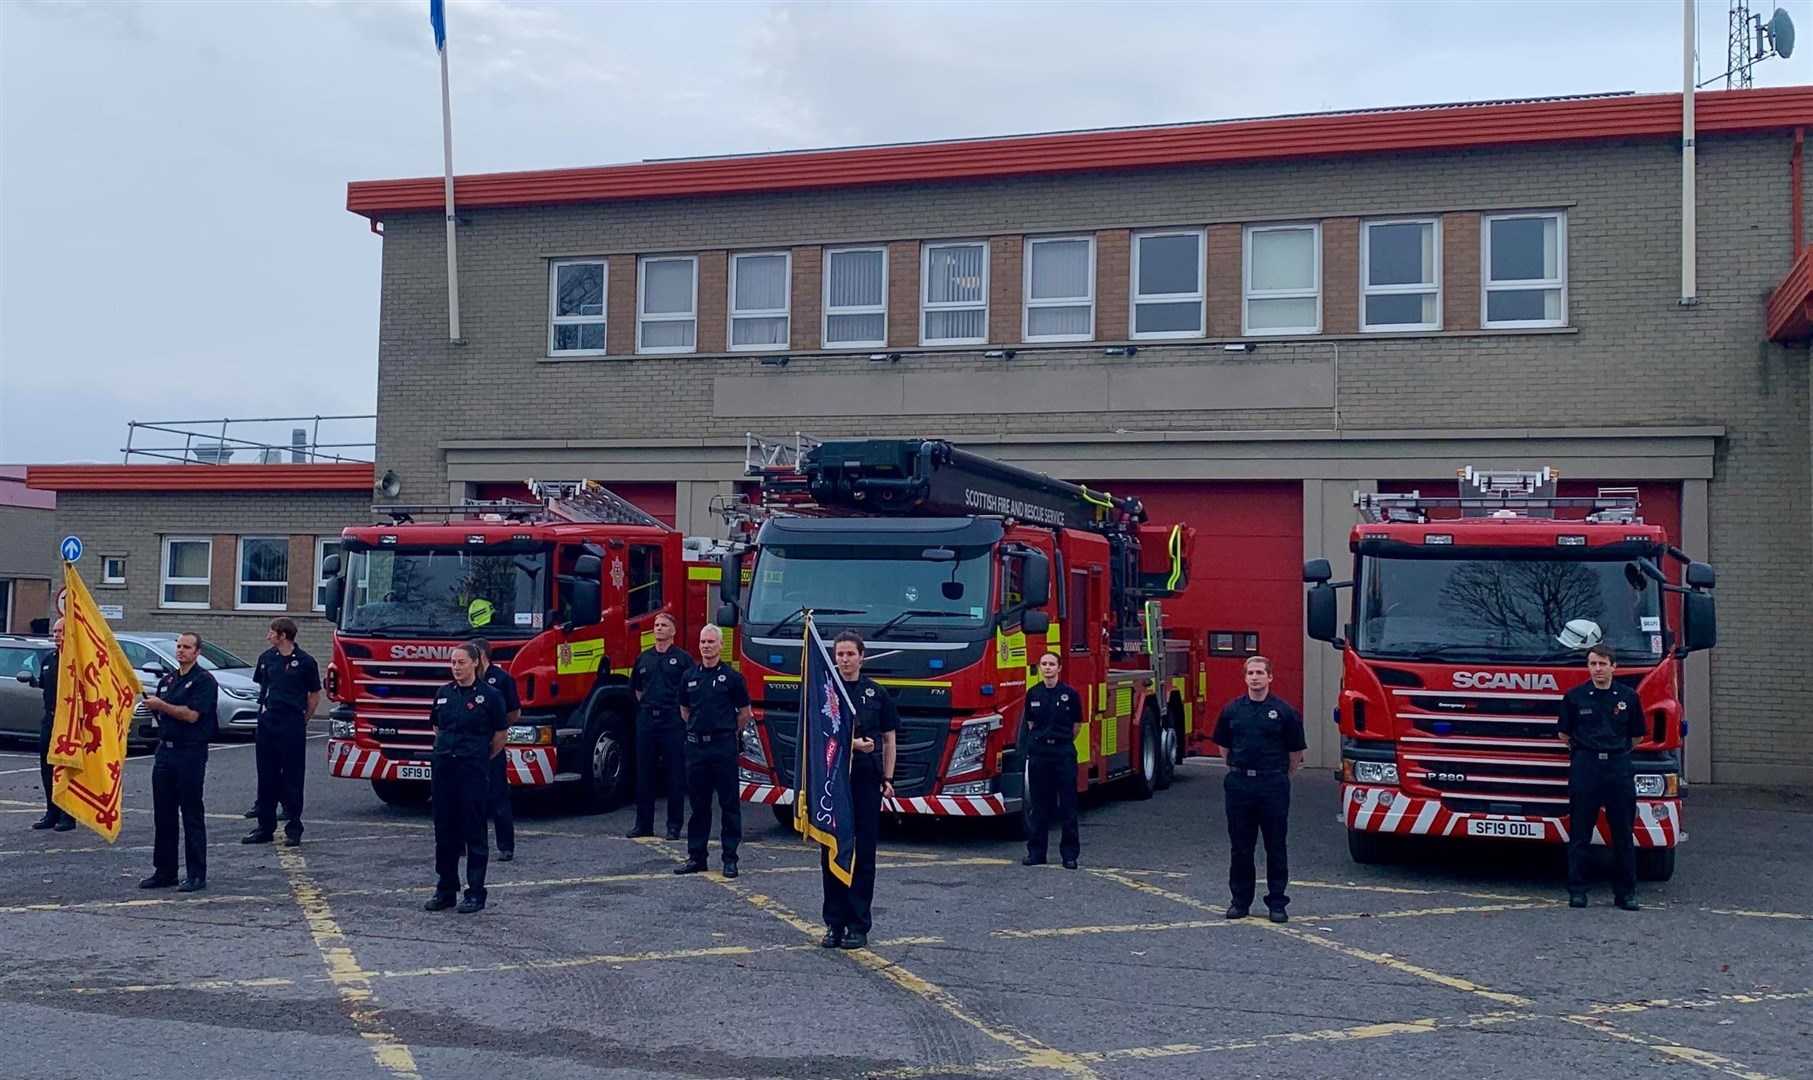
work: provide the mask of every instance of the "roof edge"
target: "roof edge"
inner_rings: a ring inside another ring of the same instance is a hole
[[[375,467],[368,463],[244,464],[33,465],[27,467],[26,486],[30,489],[62,492],[91,491],[195,492],[202,491],[284,492],[295,491],[370,491],[374,485]]]

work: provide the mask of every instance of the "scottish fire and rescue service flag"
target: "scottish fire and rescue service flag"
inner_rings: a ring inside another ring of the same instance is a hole
[[[800,757],[796,770],[795,825],[804,837],[827,848],[831,872],[846,885],[852,882],[855,851],[853,807],[850,783],[852,726],[856,711],[835,669],[831,655],[809,612],[806,617],[802,653]]]
[[[430,20],[434,35],[437,52],[442,51],[445,46],[446,33],[445,28],[445,15],[444,0],[430,0]]]
[[[64,637],[59,654],[58,696],[47,758],[54,767],[53,802],[79,822],[113,842],[119,834],[122,812],[122,775],[130,724],[141,684],[73,564],[64,563],[66,602]]]

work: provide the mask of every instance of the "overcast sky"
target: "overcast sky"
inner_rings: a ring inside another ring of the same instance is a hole
[[[440,174],[439,81],[425,1],[5,3],[0,15],[0,461],[118,460],[128,420],[369,412],[375,395],[380,240],[343,208],[347,180]],[[1287,112],[1624,90],[1680,89],[1680,2],[1524,2],[1135,4],[546,3],[449,0],[456,168],[473,172],[591,165],[651,158],[1236,117]],[[1702,77],[1724,70],[1727,3],[1700,2]],[[1806,53],[1757,67],[1758,86],[1809,82]],[[1813,4],[1792,0],[1803,35],[1813,31]]]

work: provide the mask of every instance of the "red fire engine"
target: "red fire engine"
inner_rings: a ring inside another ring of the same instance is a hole
[[[1024,765],[1015,751],[1023,695],[1045,649],[1065,657],[1064,679],[1085,693],[1086,722],[1077,737],[1079,789],[1120,781],[1142,799],[1169,785],[1174,766],[1187,753],[1208,753],[1204,635],[1162,623],[1161,601],[1186,587],[1193,531],[1148,524],[1141,504],[994,461],[931,439],[771,440],[750,436],[748,472],[760,479],[760,493],[743,522],[754,534],[753,566],[742,574],[743,553],[733,554],[721,582],[720,625],[741,625],[737,654],[760,718],[745,734],[740,765],[744,801],[773,804],[777,818],[789,823],[799,724],[801,621],[810,610],[827,634],[846,627],[860,632],[869,644],[865,671],[894,697],[902,718],[891,812],[993,818],[1023,813]]]
[[[1587,619],[1618,658],[1617,679],[1637,690],[1650,729],[1634,750],[1638,807],[1635,831],[1639,875],[1652,881],[1670,878],[1681,830],[1682,745],[1689,726],[1681,702],[1681,663],[1689,653],[1714,646],[1716,635],[1712,566],[1690,560],[1657,525],[1642,522],[1634,496],[1604,490],[1599,497],[1556,498],[1556,472],[1461,471],[1461,495],[1444,499],[1411,494],[1355,494],[1363,521],[1352,530],[1353,579],[1334,583],[1327,559],[1305,564],[1309,635],[1343,651],[1343,677],[1336,718],[1341,732],[1342,811],[1352,857],[1363,864],[1385,857],[1396,838],[1408,836],[1505,838],[1562,844],[1573,828],[1592,828],[1595,843],[1605,843],[1605,822],[1570,822],[1567,813],[1568,756],[1556,732],[1561,695],[1586,679],[1583,650],[1562,632],[1571,623]],[[1354,589],[1348,620],[1338,627],[1337,589]],[[1662,568],[1669,559],[1684,567],[1685,586],[1673,584]]]
[[[504,501],[373,508],[391,523],[347,528],[341,536],[343,554],[326,559],[327,613],[336,626],[332,664],[325,683],[333,702],[327,760],[333,776],[367,781],[386,804],[417,805],[428,801],[433,739],[427,717],[435,689],[449,681],[448,658],[456,643],[482,636],[492,642],[494,659],[519,682],[523,714],[507,736],[510,783],[531,788],[572,782],[586,805],[607,808],[631,794],[635,703],[627,684],[628,668],[652,639],[652,619],[663,610],[677,617],[682,643],[698,631],[721,569],[710,543],[688,538],[606,489],[585,481],[531,484],[541,502]]]

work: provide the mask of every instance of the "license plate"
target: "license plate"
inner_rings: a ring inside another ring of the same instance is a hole
[[[1489,819],[1470,819],[1468,825],[1468,834],[1472,836],[1538,840],[1546,839],[1546,825],[1541,822],[1493,820]]]
[[[396,775],[399,780],[407,780],[430,781],[432,774],[432,766],[423,764],[402,764],[397,767]]]

